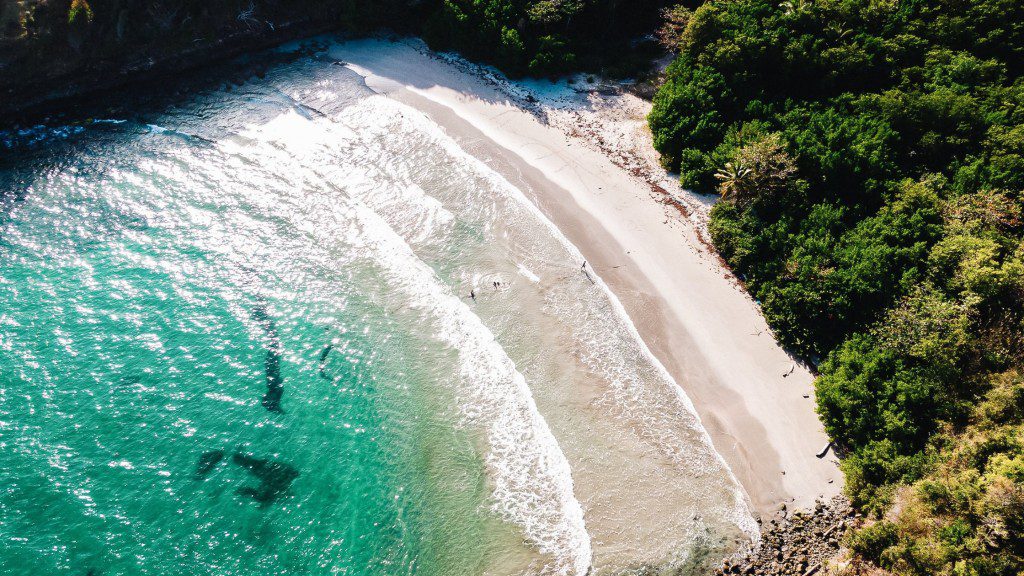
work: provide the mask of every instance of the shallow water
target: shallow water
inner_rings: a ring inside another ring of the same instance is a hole
[[[580,273],[580,253],[513,186],[465,151],[422,113],[369,91],[355,72],[331,62],[329,52],[306,48],[255,76],[206,85],[168,103],[119,109],[117,117],[4,132],[0,139],[0,420],[0,571],[6,574],[567,574],[636,572],[642,568],[694,574],[747,540],[751,522],[742,492],[712,448],[687,400],[643,345],[604,285]]]

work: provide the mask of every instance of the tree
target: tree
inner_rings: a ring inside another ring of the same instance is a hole
[[[68,23],[73,25],[79,22],[90,23],[93,19],[93,11],[87,0],[72,0],[68,13]]]
[[[722,198],[739,202],[748,200],[754,196],[755,188],[752,184],[752,169],[737,161],[726,162],[723,168],[716,172],[715,176],[720,182],[719,188]]]
[[[674,52],[680,51],[685,31],[693,13],[690,9],[683,5],[679,4],[662,10],[662,23],[656,33],[660,44],[667,50]]]
[[[780,134],[771,133],[743,146],[736,151],[731,161],[714,175],[721,181],[719,189],[722,197],[743,204],[759,198],[772,198],[789,186],[797,171],[795,163],[788,153]]]

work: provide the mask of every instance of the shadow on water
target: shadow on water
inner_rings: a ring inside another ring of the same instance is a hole
[[[248,497],[264,506],[271,504],[286,493],[295,479],[299,476],[298,470],[289,464],[265,458],[259,458],[240,452],[235,452],[230,459],[232,463],[246,470],[259,481],[259,485],[255,487],[241,487],[236,490],[237,494]],[[212,450],[203,453],[198,460],[193,478],[197,481],[204,480],[224,459],[226,453],[222,450]]]
[[[0,118],[0,133],[17,126],[48,125],[71,125],[80,124],[94,118],[130,118],[137,115],[161,114],[173,108],[191,105],[195,96],[216,91],[232,91],[254,80],[262,80],[275,70],[304,58],[310,58],[325,50],[332,36],[322,35],[296,41],[296,50],[283,50],[275,48],[254,51],[226,60],[215,60],[184,73],[172,72],[157,74],[115,88],[98,90],[44,105],[41,110],[29,110],[7,118]]]
[[[36,128],[14,131],[0,131],[0,228],[6,224],[11,213],[30,196],[37,184],[76,165],[75,159],[86,151],[81,141],[82,128],[70,126],[62,126],[57,128]],[[101,143],[107,136],[103,131],[97,131],[96,136]]]
[[[2,163],[0,163],[0,228],[5,224],[11,211],[28,196],[30,188],[30,183],[21,178],[16,173],[4,171]],[[2,230],[0,230],[0,240],[2,240]]]
[[[293,467],[285,463],[266,459],[256,458],[236,451],[232,458],[233,463],[248,470],[260,483],[258,487],[242,487],[237,490],[238,494],[249,497],[264,506],[269,505],[286,493],[293,481],[299,476],[299,472]]]
[[[182,139],[192,146],[208,146],[222,139],[232,137],[245,125],[263,123],[289,109],[304,115],[321,115],[347,105],[355,95],[337,93],[331,102],[303,102],[291,93],[291,88],[312,85],[349,85],[351,81],[334,82],[337,78],[359,76],[343,66],[323,66],[323,61],[334,61],[323,54],[332,38],[320,36],[298,42],[292,50],[268,49],[202,67],[189,74],[171,75],[138,82],[123,88],[99,92],[64,102],[59,111],[0,119],[0,227],[17,204],[31,195],[35,180],[73,170],[99,169],[113,164],[102,157],[131,157],[121,147],[127,146],[137,153],[152,154],[164,145],[179,146]],[[102,161],[84,162],[81,157],[94,156]]]

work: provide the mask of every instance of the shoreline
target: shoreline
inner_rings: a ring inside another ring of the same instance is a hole
[[[475,74],[441,56],[435,56],[407,41],[358,40],[332,46],[330,53],[363,76],[372,89],[414,107],[430,117],[465,148],[523,190],[550,220],[575,244],[620,301],[643,340],[691,400],[713,444],[746,491],[754,516],[767,521],[784,503],[792,510],[811,509],[817,500],[829,500],[840,493],[844,481],[832,452],[821,460],[815,455],[828,441],[814,411],[812,375],[776,344],[758,308],[707,245],[696,210],[681,210],[657,195],[653,185],[671,177],[644,170],[642,158],[633,170],[557,125],[572,126],[571,105],[568,119],[558,117],[562,110],[545,108],[548,97],[570,89],[536,81],[512,83],[491,73]],[[520,98],[502,89],[502,82],[527,91],[537,109],[525,109]],[[544,92],[540,101],[529,90],[537,87]],[[645,144],[632,142],[634,150]]]

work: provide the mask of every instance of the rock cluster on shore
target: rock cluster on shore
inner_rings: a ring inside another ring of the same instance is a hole
[[[843,535],[855,520],[855,515],[845,497],[838,496],[828,503],[817,502],[813,510],[796,512],[788,516],[784,503],[776,517],[762,524],[762,540],[758,549],[751,551],[746,557],[728,559],[714,573],[719,576],[726,574],[808,576],[825,573],[828,561],[838,555]]]

